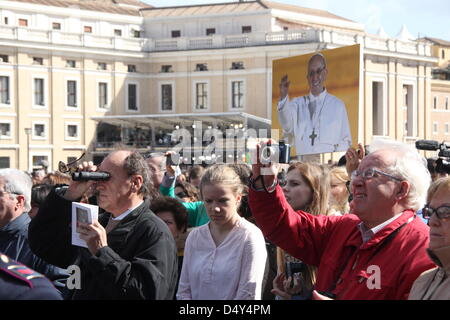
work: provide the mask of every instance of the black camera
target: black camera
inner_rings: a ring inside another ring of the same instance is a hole
[[[425,150],[434,151],[439,150],[438,157],[440,158],[436,160],[434,170],[435,168],[436,173],[446,173],[450,174],[450,150],[448,144],[438,142],[433,140],[417,140],[416,143],[416,148],[420,150]]]
[[[97,172],[79,171],[81,172],[76,172],[72,173],[72,180],[75,181],[86,181],[90,180],[99,181],[105,181],[109,179],[110,177],[110,173],[106,172]]]
[[[306,265],[302,262],[286,262],[285,265],[285,275],[286,279],[293,276],[293,274],[298,273],[305,271],[306,267]]]
[[[281,163],[285,164],[289,163],[290,159],[290,145],[283,142],[285,141],[280,141],[279,144],[271,144],[269,141],[267,144],[263,145],[260,151],[259,159],[262,164],[275,163]]]

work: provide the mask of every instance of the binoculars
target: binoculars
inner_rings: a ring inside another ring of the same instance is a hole
[[[86,181],[90,180],[99,181],[105,181],[109,179],[111,175],[107,172],[95,172],[79,171],[81,172],[76,172],[72,173],[72,180],[75,181]]]

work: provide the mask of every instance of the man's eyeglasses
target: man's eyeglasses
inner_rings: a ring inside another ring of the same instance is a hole
[[[0,196],[1,198],[4,194],[19,195],[21,194],[16,192],[11,192],[0,190]]]
[[[433,214],[437,214],[435,215],[440,219],[450,218],[450,206],[444,205],[437,208],[435,209],[428,206],[430,205],[425,205],[425,206],[422,210],[422,216],[426,219],[430,219]]]
[[[314,70],[309,71],[308,75],[311,79],[316,73],[319,76],[322,72],[323,71],[325,70],[325,67],[321,67],[323,68],[320,68],[314,71]]]
[[[379,170],[373,168],[369,168],[361,172],[362,171],[357,170],[353,171],[351,175],[351,179],[354,180],[356,177],[361,176],[364,180],[372,178],[377,176],[377,174],[383,175],[397,181],[403,181],[403,180],[399,178]]]

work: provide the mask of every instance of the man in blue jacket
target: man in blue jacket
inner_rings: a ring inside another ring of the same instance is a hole
[[[30,177],[25,173],[16,169],[0,169],[0,251],[11,258],[33,269],[49,278],[60,291],[64,289],[66,280],[68,276],[66,271],[50,264],[35,255],[31,250],[28,243],[28,226],[30,222],[30,218],[27,212],[32,208],[30,207],[32,182]]]

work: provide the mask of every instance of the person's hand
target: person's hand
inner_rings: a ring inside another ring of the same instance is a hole
[[[173,156],[177,154],[176,153],[175,151],[167,151],[165,154],[166,158],[167,156],[166,163],[166,171],[168,175],[172,177],[175,176],[176,170],[178,166],[176,165],[170,165],[168,159]]]
[[[294,295],[300,293],[302,290],[302,283],[300,274],[296,273],[293,274],[293,275],[284,281],[284,290],[291,295]]]
[[[106,231],[103,227],[98,221],[95,221],[91,224],[83,223],[79,222],[78,228],[80,236],[80,239],[84,240],[87,244],[88,248],[92,255],[96,254],[100,248],[107,246],[107,238]]]
[[[70,185],[64,195],[64,198],[71,201],[74,201],[80,198],[94,185],[95,181],[90,180],[86,181],[71,181]],[[78,171],[86,171],[93,172],[98,170],[97,166],[91,161],[87,162],[85,161],[78,165]]]
[[[361,143],[359,144],[358,145],[358,150],[352,147],[348,148],[348,149],[345,155],[346,163],[346,170],[349,177],[350,178],[353,171],[355,171],[358,167],[361,161],[364,157],[365,152],[364,147]]]
[[[288,75],[284,75],[279,85],[280,93],[280,100],[283,100],[288,94],[288,93],[290,82],[288,78]]]
[[[284,300],[290,300],[292,297],[289,293],[285,291],[285,283],[286,281],[284,273],[280,273],[274,278],[273,283],[273,288],[271,291],[271,293],[280,297]]]
[[[284,274],[280,272],[273,281],[273,288],[271,291],[272,293],[281,297],[288,300],[292,298],[292,295],[298,294],[302,289],[300,278],[299,274],[294,274],[293,276],[286,279]]]
[[[263,164],[261,161],[260,156],[262,150],[269,142],[273,145],[276,142],[272,139],[266,140],[268,141],[261,142],[256,145],[256,163],[252,163],[252,174],[253,178],[259,177],[261,175],[263,178],[265,187],[268,187],[272,185],[278,173],[279,165],[277,162],[272,162]],[[257,188],[261,188],[262,184],[259,179],[255,184]]]
[[[315,290],[313,290],[312,299],[313,300],[335,300],[333,299],[332,299],[326,296],[319,293]]]

